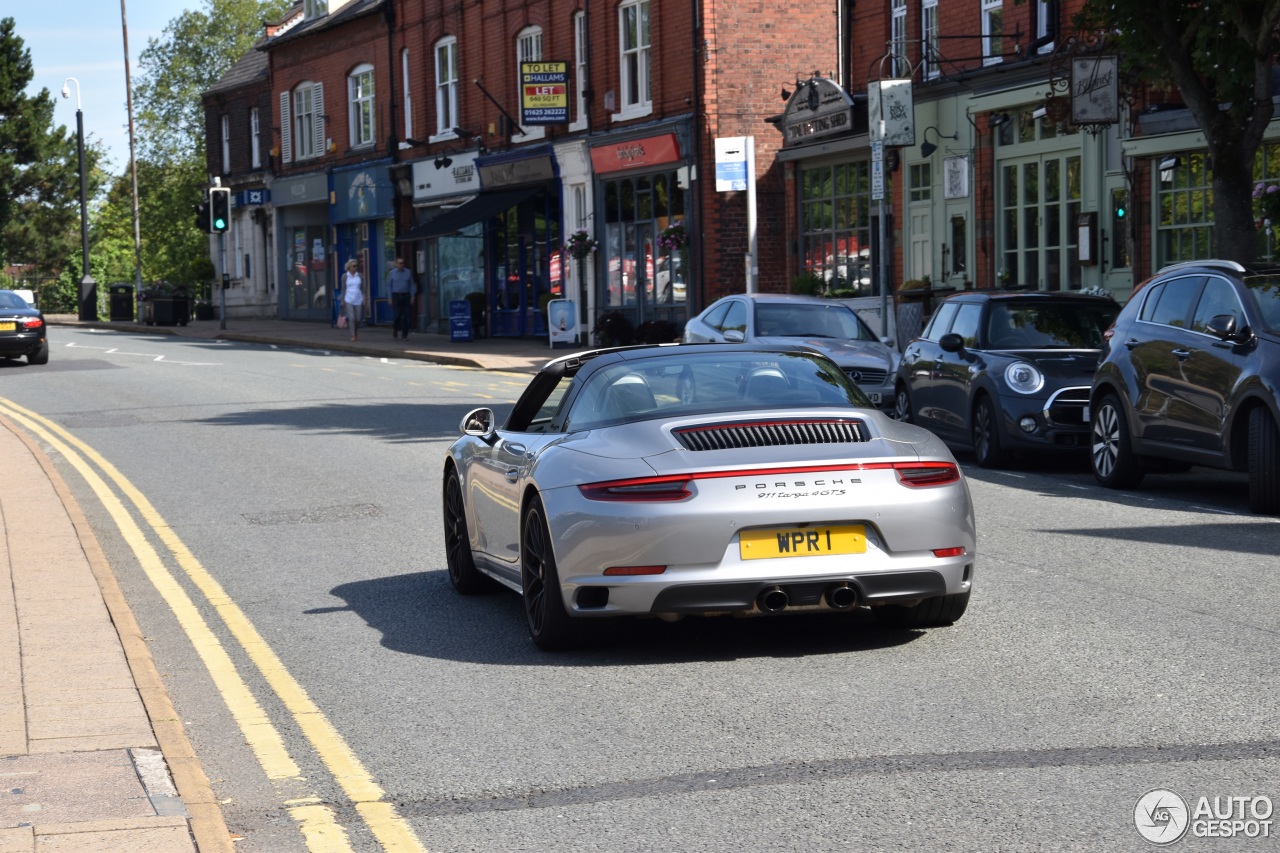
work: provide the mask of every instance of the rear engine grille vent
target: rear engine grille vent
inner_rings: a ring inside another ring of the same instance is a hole
[[[862,421],[850,419],[805,419],[767,422],[738,422],[686,428],[675,430],[674,434],[686,449],[697,451],[795,445],[807,445],[863,442],[868,438]]]

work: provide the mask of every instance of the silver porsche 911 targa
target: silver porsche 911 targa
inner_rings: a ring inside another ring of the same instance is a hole
[[[644,615],[670,619],[692,614],[754,615],[870,608],[880,619],[898,627],[924,627],[954,623],[968,607],[975,560],[975,522],[967,484],[950,451],[930,431],[890,419],[877,410],[831,359],[798,345],[693,344],[620,348],[580,353],[552,360],[534,377],[501,426],[490,408],[475,409],[462,419],[462,436],[450,446],[443,470],[443,514],[449,579],[462,594],[482,593],[496,582],[522,593],[530,634],[540,649],[574,646],[586,619]]]

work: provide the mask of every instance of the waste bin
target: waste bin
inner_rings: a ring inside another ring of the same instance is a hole
[[[109,287],[109,320],[114,321],[132,321],[134,317],[134,287],[130,284],[114,284]]]

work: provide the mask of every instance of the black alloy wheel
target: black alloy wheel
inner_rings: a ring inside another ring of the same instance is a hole
[[[1099,400],[1093,412],[1091,426],[1091,461],[1096,480],[1105,487],[1116,489],[1135,488],[1140,484],[1145,474],[1132,450],[1126,418],[1119,398],[1114,394],[1108,393]]]
[[[457,471],[451,467],[446,475],[444,486],[443,505],[443,522],[447,564],[449,580],[456,591],[463,595],[472,595],[488,591],[492,588],[492,582],[476,568],[471,550],[461,486]]]
[[[1009,454],[1002,446],[1000,434],[999,417],[990,398],[984,394],[978,398],[973,419],[973,447],[977,463],[984,468],[1001,468],[1009,463]]]
[[[1253,512],[1261,514],[1280,514],[1280,431],[1266,408],[1258,406],[1249,413],[1248,432],[1249,504]]]
[[[521,574],[523,602],[531,640],[543,651],[552,651],[571,648],[577,644],[579,632],[565,608],[560,588],[550,533],[541,501],[535,497],[526,510],[521,535]]]

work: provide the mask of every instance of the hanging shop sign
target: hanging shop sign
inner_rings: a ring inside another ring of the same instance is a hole
[[[1071,62],[1071,111],[1073,123],[1080,125],[1113,124],[1119,121],[1119,89],[1118,58],[1114,56],[1076,57]]]
[[[521,126],[556,124],[567,124],[569,120],[569,100],[568,63],[559,61],[520,62],[521,86]]]
[[[873,81],[868,88],[868,112],[870,136],[872,140],[880,140],[890,147],[909,147],[915,145],[914,114],[912,83],[909,78]]]
[[[840,86],[827,78],[814,77],[797,84],[795,92],[791,94],[778,125],[784,134],[784,146],[799,144],[821,137],[847,133],[852,129],[853,101]]]

